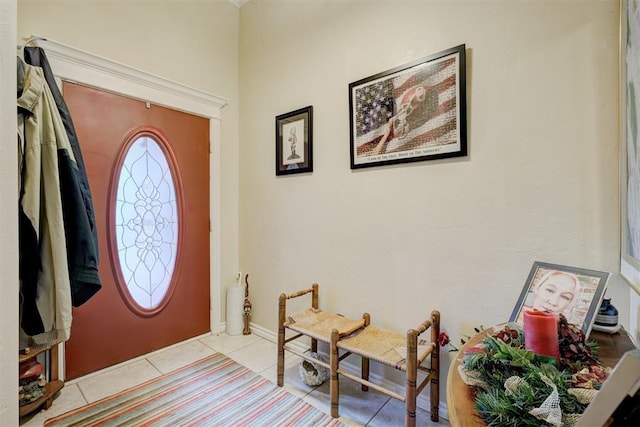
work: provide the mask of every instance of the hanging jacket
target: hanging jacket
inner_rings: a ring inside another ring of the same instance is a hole
[[[62,208],[60,170],[74,166],[74,157],[53,97],[47,85],[41,68],[24,64],[23,82],[19,82],[18,87],[22,87],[22,94],[17,98],[18,112],[18,132],[19,152],[22,156],[20,184],[20,216],[26,220],[21,225],[20,239],[35,239],[35,241],[20,242],[20,257],[24,257],[23,248],[38,248],[38,256],[34,258],[22,258],[20,262],[20,288],[21,292],[20,347],[30,346],[36,348],[50,346],[55,340],[65,340],[69,338],[71,323],[71,294]]]
[[[19,266],[20,288],[20,329],[30,335],[34,335],[44,332],[44,326],[36,306],[37,294],[37,281],[40,263],[38,239],[36,232],[38,228],[30,221],[21,205],[19,205]],[[28,114],[30,110],[25,110],[18,107],[18,121],[23,120],[18,127],[18,169],[20,173],[19,186],[19,200],[23,201],[24,193],[23,177],[25,173],[24,132],[24,114]],[[17,97],[19,100],[23,93],[26,76],[25,63],[18,56],[17,65]],[[23,318],[23,312],[28,314]]]
[[[46,81],[55,101],[56,106],[63,123],[72,151],[75,163],[71,157],[60,158],[60,162],[69,166],[60,169],[60,179],[62,195],[62,206],[64,219],[69,275],[71,282],[72,305],[78,307],[86,302],[102,287],[98,273],[99,252],[98,239],[91,193],[78,139],[69,110],[59,90],[44,50],[39,47],[24,47],[24,58],[27,63],[42,68]],[[61,151],[60,156],[67,156],[67,151]]]

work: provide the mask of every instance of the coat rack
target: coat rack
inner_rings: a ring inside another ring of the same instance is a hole
[[[47,41],[47,38],[42,36],[33,35],[28,38],[26,38],[24,43],[21,45],[17,45],[17,50],[21,50],[25,47],[29,45],[31,43],[39,41]]]

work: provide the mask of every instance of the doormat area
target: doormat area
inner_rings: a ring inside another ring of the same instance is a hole
[[[117,394],[45,421],[45,426],[94,426],[98,425],[149,426],[345,426],[338,419],[334,419],[297,397],[225,356],[218,353],[187,366]]]

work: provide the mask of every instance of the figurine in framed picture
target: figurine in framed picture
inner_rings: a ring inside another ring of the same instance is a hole
[[[297,129],[295,126],[291,126],[289,133],[289,137],[288,140],[290,144],[290,154],[287,159],[289,161],[296,162],[300,162],[302,161],[300,156],[296,152],[297,139],[296,130]]]
[[[312,105],[289,113],[280,115],[276,117],[276,175],[283,175],[309,172],[313,172],[312,149]]]

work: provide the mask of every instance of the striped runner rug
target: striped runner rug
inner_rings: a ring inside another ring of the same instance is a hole
[[[342,422],[322,412],[264,378],[219,353],[217,353],[192,364],[119,393],[45,421],[45,427],[62,426],[260,426],[345,426]]]

